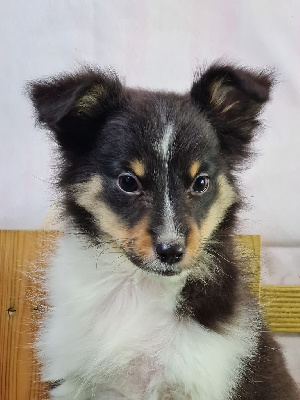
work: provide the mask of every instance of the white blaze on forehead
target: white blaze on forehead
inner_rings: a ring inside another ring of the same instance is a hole
[[[174,133],[174,125],[171,123],[167,123],[165,126],[163,133],[162,139],[160,143],[160,152],[165,162],[166,161],[167,162],[169,158],[169,156],[171,152],[171,148],[173,143]]]
[[[172,146],[174,139],[174,124],[169,122],[165,126],[159,148],[163,159],[165,171],[166,180],[165,185],[164,200],[163,209],[163,229],[160,235],[162,240],[172,240],[176,239],[179,235],[175,225],[175,215],[173,205],[170,196],[170,191],[169,187],[170,183],[168,171],[168,164],[170,159]]]
[[[169,182],[167,179],[164,198],[163,215],[163,230],[160,236],[166,240],[170,240],[175,239],[179,236],[175,224],[175,215],[173,205],[170,198],[169,187]]]

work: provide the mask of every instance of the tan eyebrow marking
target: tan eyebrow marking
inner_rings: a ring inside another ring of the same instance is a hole
[[[194,161],[191,165],[190,169],[189,170],[189,171],[191,178],[195,178],[200,168],[201,164],[199,161]]]
[[[130,162],[130,167],[134,173],[137,177],[143,177],[145,174],[145,166],[141,161],[136,159]]]

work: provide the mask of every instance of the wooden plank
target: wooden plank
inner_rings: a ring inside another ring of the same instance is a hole
[[[251,287],[254,293],[258,296],[265,319],[271,331],[276,332],[281,332],[300,333],[300,286],[294,285],[260,285],[260,270],[261,248],[261,238],[257,235],[241,235],[236,237],[238,245],[238,250],[248,266],[250,274]]]
[[[237,249],[241,258],[243,261],[243,266],[248,270],[251,288],[255,294],[259,297],[260,287],[260,274],[261,252],[261,237],[258,235],[237,235],[236,237]]]
[[[292,285],[262,285],[260,292],[260,300],[266,320],[271,330],[275,332],[289,332],[300,333],[300,286]]]
[[[45,392],[47,385],[40,383],[38,365],[34,357],[34,353],[31,344],[34,338],[35,329],[39,313],[33,302],[32,294],[36,292],[36,284],[30,275],[30,271],[37,258],[37,254],[45,244],[49,248],[49,239],[53,239],[53,233],[33,231],[0,231],[0,283],[1,287],[0,308],[0,400],[43,400],[47,399]]]

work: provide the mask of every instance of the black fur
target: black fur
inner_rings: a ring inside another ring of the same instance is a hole
[[[85,182],[93,175],[100,175],[103,186],[98,198],[131,230],[147,215],[150,221],[145,235],[150,235],[154,248],[160,238],[164,216],[162,210],[167,173],[176,226],[187,247],[191,228],[190,220],[200,228],[219,195],[218,179],[222,174],[238,194],[234,170],[243,164],[251,153],[250,144],[259,125],[258,118],[269,96],[273,76],[266,72],[256,72],[228,65],[216,64],[196,77],[190,92],[180,95],[172,93],[144,91],[126,88],[114,73],[88,68],[72,75],[64,75],[50,80],[33,82],[29,87],[30,96],[36,109],[37,122],[50,129],[53,133],[61,151],[63,162],[59,183],[65,194],[65,211],[80,231],[91,238],[93,242],[101,241],[104,234],[92,214],[75,202],[72,185]],[[231,320],[236,302],[254,303],[243,282],[241,271],[243,264],[236,258],[232,238],[234,231],[236,213],[241,204],[238,195],[210,237],[204,244],[203,252],[212,269],[217,266],[216,280],[188,279],[182,291],[176,312],[178,318],[193,318],[208,329],[219,331],[221,322]],[[266,331],[262,327],[258,354],[246,363],[245,376],[233,400],[294,400],[298,399],[297,390],[286,369],[281,353]],[[118,176],[125,172],[132,172],[130,165],[131,160],[143,160],[146,173],[139,179],[143,191],[137,196],[131,196],[121,191],[117,184]],[[195,196],[190,193],[193,179],[189,174],[190,163],[195,160],[201,161],[201,171],[210,177],[210,186],[204,196]],[[172,124],[174,138],[170,152],[167,171],[161,155],[156,151],[155,143],[160,141],[168,124]],[[128,256],[141,268],[148,268],[139,255],[128,252]],[[194,261],[194,265],[203,262],[203,253]]]

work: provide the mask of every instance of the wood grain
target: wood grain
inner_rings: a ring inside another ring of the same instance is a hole
[[[261,237],[258,235],[238,235],[235,237],[237,245],[238,253],[244,262],[246,268],[250,279],[250,283],[252,291],[259,297],[260,295],[260,275],[261,271],[260,267],[261,261]]]
[[[34,265],[39,265],[38,257],[41,250],[45,245],[49,248],[53,236],[53,232],[21,231],[0,231],[0,283],[1,287],[0,308],[0,400],[42,400],[47,399],[45,392],[47,385],[40,382],[38,364],[35,359],[32,344],[36,327],[40,312],[33,299],[37,291],[37,284],[32,280],[31,271]]]
[[[260,292],[260,299],[266,320],[270,328],[274,332],[281,332],[300,333],[300,286],[284,285],[262,285]]]

